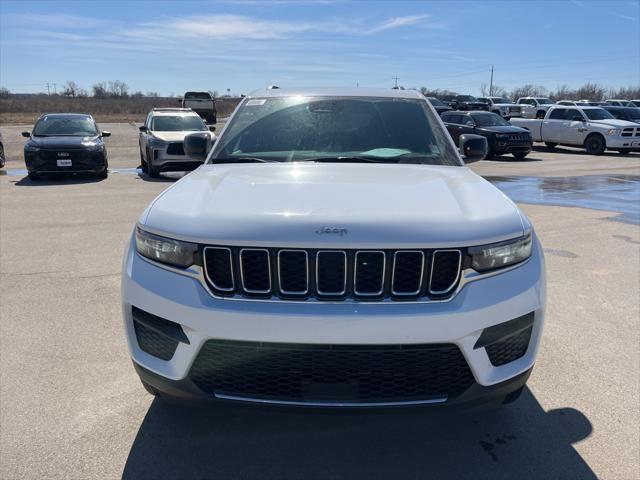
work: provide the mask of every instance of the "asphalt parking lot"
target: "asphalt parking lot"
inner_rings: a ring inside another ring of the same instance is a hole
[[[536,149],[524,162],[505,157],[472,165],[479,174],[517,186],[519,177],[531,179],[522,208],[529,215],[546,249],[548,283],[547,321],[537,363],[524,395],[516,404],[491,413],[414,410],[339,412],[265,409],[236,406],[187,409],[163,404],[144,391],[130,363],[122,326],[120,307],[120,267],[125,243],[139,214],[154,196],[171,184],[175,176],[152,180],[134,170],[139,162],[135,124],[104,124],[113,135],[108,141],[111,175],[105,180],[77,177],[30,182],[23,170],[21,127],[2,126],[8,162],[0,178],[0,478],[60,478],[71,479],[114,478],[257,478],[352,479],[447,478],[494,479],[573,478],[640,479],[640,229],[634,213],[640,206],[640,154],[589,156],[576,149]],[[525,188],[511,188],[516,201]],[[575,202],[561,202],[568,191]],[[620,216],[625,207],[632,213]]]

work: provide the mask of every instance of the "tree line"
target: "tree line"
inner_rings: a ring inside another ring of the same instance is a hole
[[[551,91],[544,86],[528,84],[509,90],[497,85],[492,85],[491,92],[489,87],[486,83],[480,84],[480,91],[483,97],[489,95],[509,98],[515,100],[521,97],[533,96],[536,97],[547,97],[554,101],[563,100],[581,100],[600,101],[608,99],[640,99],[640,86],[634,87],[608,88],[602,85],[592,82],[588,82],[575,90],[566,85],[562,85]],[[422,86],[419,90],[426,96],[439,97],[445,95],[456,95],[457,92],[445,89],[430,89]]]

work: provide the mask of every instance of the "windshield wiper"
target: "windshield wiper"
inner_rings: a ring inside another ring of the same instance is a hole
[[[273,162],[273,160],[268,160],[256,157],[226,157],[224,158],[213,158],[210,163],[213,164],[220,164],[241,163],[266,163]]]

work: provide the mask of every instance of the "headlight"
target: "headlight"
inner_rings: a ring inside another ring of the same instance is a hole
[[[195,258],[197,251],[197,245],[192,243],[175,240],[149,233],[136,226],[136,250],[143,256],[159,262],[184,268],[190,266],[195,262]]]
[[[468,252],[472,259],[472,268],[480,272],[505,267],[516,264],[525,260],[530,257],[532,249],[532,236],[529,234],[517,239],[498,243],[468,248]]]
[[[152,148],[159,148],[169,143],[162,140],[155,137],[151,137],[149,140],[149,143]]]
[[[26,143],[28,144],[25,144],[24,149],[27,152],[36,152],[40,151],[40,148],[34,145],[30,144]]]
[[[610,129],[607,131],[607,135],[612,136],[620,136],[622,132],[622,130],[620,129]]]
[[[93,151],[99,151],[103,149],[104,144],[100,142],[101,143],[93,142],[83,142],[82,145],[86,150]]]

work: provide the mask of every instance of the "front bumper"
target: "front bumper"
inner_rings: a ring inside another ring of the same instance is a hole
[[[286,344],[342,345],[347,346],[449,344],[458,347],[473,376],[473,384],[461,396],[432,403],[456,403],[491,397],[491,393],[517,389],[523,385],[536,357],[544,320],[546,295],[544,261],[539,243],[536,238],[533,255],[528,261],[509,271],[468,283],[451,301],[444,303],[376,302],[362,303],[341,303],[226,300],[210,296],[198,279],[169,271],[141,258],[131,242],[125,256],[122,280],[123,315],[128,346],[136,368],[144,380],[158,390],[177,396],[204,398],[216,398],[199,389],[190,379],[190,371],[207,340]],[[506,364],[494,366],[486,349],[476,345],[485,329],[531,313],[533,321],[526,354]],[[138,343],[133,319],[132,306],[179,324],[188,342],[179,342],[173,354],[164,360],[143,351]]]
[[[172,143],[154,145],[150,147],[149,152],[151,164],[161,172],[176,171],[190,171],[194,170],[204,163],[201,161],[195,161],[185,155],[183,151],[182,142],[170,142]]]
[[[640,151],[640,137],[638,136],[633,137],[611,136],[605,136],[606,144],[607,148],[612,149],[630,149]]]
[[[532,142],[515,142],[509,141],[501,142],[496,139],[491,143],[491,149],[492,153],[498,154],[517,153],[530,153],[532,150]]]
[[[25,151],[25,164],[28,172],[47,174],[54,173],[98,173],[104,171],[106,160],[106,154],[103,150],[94,152],[90,151],[76,150],[66,151],[70,156],[58,159],[57,155],[58,151],[52,151],[42,150],[37,152],[29,152]],[[70,165],[59,166],[58,160],[66,160]]]

